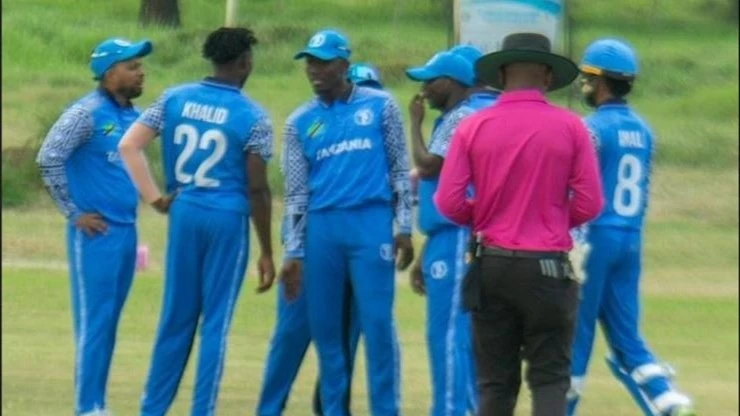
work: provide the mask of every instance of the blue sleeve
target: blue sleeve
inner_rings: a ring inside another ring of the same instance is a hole
[[[382,125],[385,149],[390,169],[389,175],[391,182],[395,212],[395,218],[399,233],[411,235],[412,226],[412,198],[409,171],[409,164],[401,112],[397,104],[393,99],[389,98],[385,103],[382,116]]]
[[[430,144],[429,151],[431,153],[439,156],[445,158],[448,151],[451,140],[457,127],[464,118],[473,112],[466,107],[455,110],[434,130]]]
[[[308,198],[309,199],[308,178],[309,164],[304,156],[302,147],[298,137],[297,128],[289,121],[285,127],[283,140],[282,161],[281,167],[283,172],[285,185],[284,194],[284,215],[282,229],[285,258],[303,258],[304,253]]]
[[[147,126],[159,133],[163,130],[164,124],[164,109],[167,93],[165,92],[139,116],[137,122],[138,122]]]
[[[73,221],[82,214],[72,200],[70,195],[65,167],[66,162],[75,150],[89,140],[92,135],[94,127],[94,120],[89,111],[79,106],[74,106],[63,113],[48,133],[43,142],[36,159],[45,187],[59,209],[69,220]]]
[[[265,162],[267,162],[271,159],[273,152],[273,130],[271,122],[266,116],[262,116],[254,125],[251,129],[244,148],[245,152],[257,154],[262,157]]]

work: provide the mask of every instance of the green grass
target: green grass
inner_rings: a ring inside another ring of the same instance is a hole
[[[2,286],[3,329],[2,346],[3,413],[14,416],[68,413],[72,405],[73,346],[68,295],[68,278],[63,271],[4,268]],[[678,385],[694,397],[700,414],[719,416],[737,414],[738,305],[736,297],[729,294],[709,295],[650,295],[644,307],[644,332],[654,350],[679,370]],[[253,293],[255,278],[250,275],[242,293],[232,328],[224,378],[219,403],[219,415],[253,414],[259,392],[266,352],[274,320],[275,292],[260,296]],[[146,376],[160,302],[162,286],[160,275],[153,273],[145,273],[137,277],[122,320],[109,385],[109,403],[119,415],[136,415],[138,399]],[[429,394],[428,369],[424,333],[424,299],[413,294],[404,283],[397,290],[396,313],[402,347],[403,413],[414,416],[426,414]],[[606,415],[634,415],[637,411],[620,385],[611,376],[603,363],[605,348],[601,338],[597,345],[582,410],[583,414]],[[304,415],[309,407],[316,369],[315,354],[310,350],[296,382],[286,415]],[[367,415],[367,408],[363,358],[359,358],[353,397],[354,414]],[[171,413],[177,415],[187,414],[193,385],[192,358]],[[518,415],[527,414],[529,396],[525,389],[521,397]]]
[[[645,269],[642,288],[645,295],[643,330],[656,354],[679,369],[678,385],[695,398],[701,415],[737,415],[738,361],[738,266],[737,175],[727,172],[658,167],[654,181],[655,189],[646,236]],[[3,209],[2,349],[3,387],[2,410],[10,415],[63,414],[71,407],[73,351],[68,281],[65,270],[64,221],[48,202],[19,209]],[[134,414],[146,373],[160,304],[166,220],[147,207],[142,207],[139,226],[140,241],[151,246],[151,269],[137,277],[123,319],[110,382],[111,403],[120,415]],[[274,320],[275,294],[256,296],[254,265],[250,265],[232,331],[220,405],[220,415],[251,414],[259,391],[266,352]],[[424,300],[408,291],[406,274],[400,274],[396,308],[403,358],[403,413],[413,416],[426,414],[430,392],[424,329]],[[598,340],[582,414],[636,415],[635,406],[603,364],[604,342]],[[311,350],[297,380],[287,415],[306,415],[316,371],[315,355]],[[359,359],[354,392],[356,414],[364,416],[366,407],[363,358]],[[172,414],[186,414],[192,390],[192,368],[186,374]],[[527,415],[529,395],[523,389],[517,415]],[[257,245],[253,243],[251,258],[255,258]]]

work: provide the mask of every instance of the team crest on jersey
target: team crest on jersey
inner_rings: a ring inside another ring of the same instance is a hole
[[[312,139],[318,137],[324,133],[325,127],[323,121],[319,119],[315,119],[308,128],[306,134],[309,139]]]
[[[430,270],[431,277],[435,279],[442,279],[447,275],[448,271],[448,267],[446,262],[440,260],[432,263]]]
[[[373,113],[370,109],[364,108],[357,111],[354,115],[354,120],[357,125],[362,126],[366,126],[372,123],[374,117]]]
[[[114,132],[116,128],[116,126],[114,122],[110,122],[104,125],[103,124],[102,131],[104,136],[107,136]]]
[[[394,257],[393,253],[392,246],[391,244],[382,244],[380,247],[380,255],[383,260],[389,261],[393,261]]]

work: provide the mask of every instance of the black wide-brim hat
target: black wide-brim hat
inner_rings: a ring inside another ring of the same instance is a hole
[[[499,76],[499,70],[505,65],[518,62],[530,62],[543,64],[548,66],[552,69],[553,79],[548,91],[553,91],[565,87],[572,83],[579,74],[579,70],[576,64],[568,58],[552,53],[550,40],[546,36],[535,33],[515,33],[506,36],[503,41],[501,50],[483,56],[476,62],[476,77],[496,89],[503,89]]]

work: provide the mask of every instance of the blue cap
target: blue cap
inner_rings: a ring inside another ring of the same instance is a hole
[[[584,73],[594,75],[602,75],[615,78],[632,79],[637,76],[639,69],[636,54],[630,45],[623,41],[615,39],[600,39],[590,44],[586,49],[579,68]]]
[[[478,59],[484,55],[482,51],[472,45],[466,44],[462,44],[453,47],[448,51],[464,58],[472,64],[470,65],[475,65]]]
[[[96,80],[102,79],[106,71],[117,63],[140,57],[143,57],[151,53],[153,48],[152,44],[149,40],[145,40],[135,43],[123,38],[109,38],[96,46],[91,55],[90,68]]]
[[[349,46],[349,42],[345,36],[336,30],[321,30],[312,36],[309,40],[305,48],[294,56],[294,59],[300,59],[306,56],[312,56],[319,59],[327,61],[339,58],[347,60],[351,53]]]
[[[470,62],[458,55],[447,51],[443,51],[434,55],[424,66],[408,69],[406,71],[407,76],[414,81],[424,82],[443,77],[448,77],[468,87],[474,85],[475,75],[473,66]]]
[[[383,88],[379,71],[375,67],[370,64],[364,63],[355,63],[349,66],[347,76],[348,80],[353,83],[359,85],[368,86],[380,89]]]

